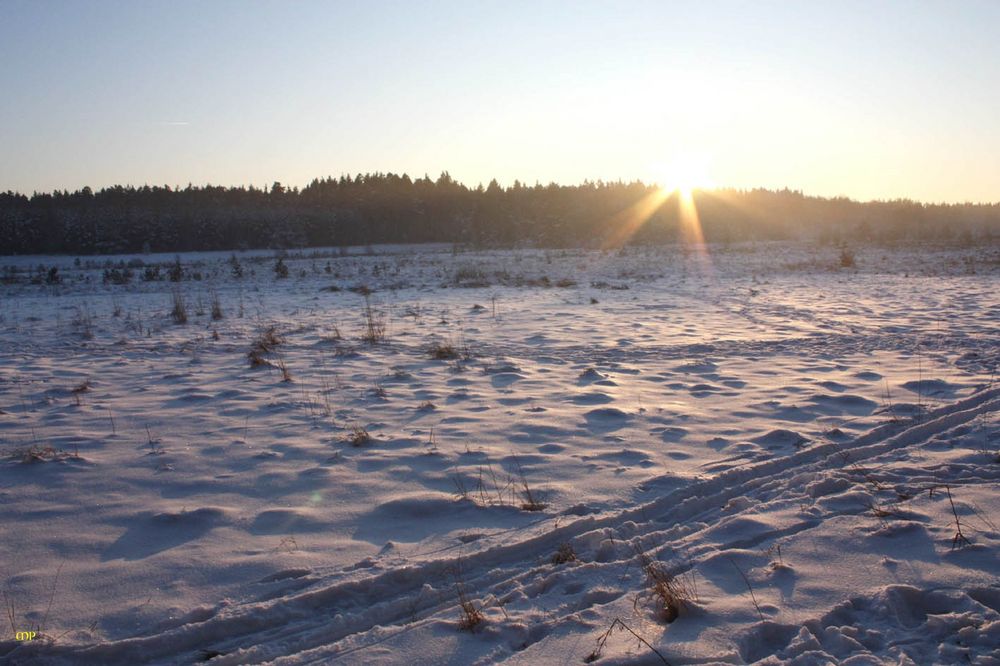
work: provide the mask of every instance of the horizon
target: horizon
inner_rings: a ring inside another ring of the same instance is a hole
[[[279,184],[286,190],[301,191],[314,182],[330,179],[337,180],[344,177],[354,179],[363,176],[392,176],[410,179],[412,183],[426,178],[435,183],[439,179],[426,174],[415,176],[404,172],[384,171],[386,172],[345,173],[314,178],[303,184],[272,180],[264,184],[250,183],[224,184],[215,182],[177,184],[159,183],[115,183],[95,187],[86,185],[73,189],[57,188],[53,190],[27,192],[12,190],[0,190],[0,194],[10,194],[32,198],[38,196],[50,196],[56,193],[74,194],[89,188],[93,194],[120,187],[138,190],[145,188],[168,188],[177,193],[191,186],[196,189],[217,188],[267,191],[275,184]],[[929,201],[904,197],[873,199],[859,199],[843,195],[821,195],[787,187],[736,187],[721,185],[697,186],[691,188],[692,195],[739,193],[762,191],[774,193],[790,192],[808,199],[831,200],[845,199],[858,205],[877,204],[905,203],[927,206],[977,206],[990,207],[1000,205],[1000,198],[994,201]],[[672,193],[679,188],[652,181],[613,179],[615,180],[587,179],[578,182],[566,183],[553,181],[528,183],[516,178],[507,184],[496,178],[474,184],[453,178],[456,184],[471,191],[485,188],[495,179],[504,191],[512,189],[517,181],[524,188],[551,187],[579,188],[588,185],[639,185],[645,188],[658,188]],[[445,170],[438,177],[451,173]]]
[[[277,181],[302,188],[320,173],[448,173],[471,188],[495,178],[501,185],[633,181],[710,189],[788,189],[819,198],[845,197],[858,202],[909,200],[932,204],[1000,203],[1000,137],[992,113],[1000,104],[1000,49],[990,28],[1000,22],[997,3],[843,3],[833,8],[814,3],[635,3],[615,12],[596,3],[483,5],[471,13],[457,3],[352,5],[309,2],[288,6],[273,2],[147,3],[136,5],[106,0],[68,6],[14,1],[0,3],[0,84],[8,94],[0,110],[0,191],[45,192],[162,183],[237,187]]]

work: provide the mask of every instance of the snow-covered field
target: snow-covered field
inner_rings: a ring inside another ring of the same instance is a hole
[[[674,248],[579,251],[456,252],[442,247],[382,247],[371,253],[308,252],[286,258],[288,278],[276,278],[272,252],[237,253],[243,277],[234,276],[228,252],[183,255],[183,280],[142,281],[146,267],[160,262],[165,277],[174,256],[113,257],[111,261],[136,259],[130,284],[103,284],[104,258],[2,257],[0,265],[59,267],[62,284],[0,284],[0,578],[4,607],[0,662],[16,664],[262,663],[551,664],[613,663],[1000,664],[1000,386],[992,377],[1000,357],[1000,249],[858,249],[856,268],[841,268],[838,248],[776,243],[710,248],[704,253]],[[187,323],[170,317],[176,296],[183,299]],[[32,641],[12,640],[19,631],[40,632]]]

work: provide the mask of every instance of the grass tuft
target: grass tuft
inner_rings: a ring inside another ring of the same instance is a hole
[[[178,289],[172,290],[172,308],[170,312],[170,316],[174,323],[179,325],[183,325],[187,323],[188,319],[186,302],[183,293]]]
[[[211,317],[213,321],[223,320],[224,316],[219,296],[217,292],[213,292],[211,296]]]
[[[451,343],[434,343],[429,350],[429,354],[432,359],[441,360],[449,360],[458,359],[460,355],[456,348]]]
[[[517,470],[520,492],[522,501],[519,507],[523,510],[532,512],[545,510],[546,504],[539,501],[529,485],[526,477],[518,459],[514,455],[514,460]]]
[[[385,317],[380,313],[376,312],[372,305],[369,292],[366,288],[362,293],[365,303],[363,313],[365,324],[361,339],[368,344],[377,344],[385,341],[386,335],[386,328]]]
[[[573,548],[569,543],[563,543],[558,548],[556,552],[551,559],[552,564],[556,564],[557,565],[577,561],[578,558]]]
[[[363,426],[354,426],[347,438],[347,440],[353,447],[360,447],[368,445],[374,441],[369,432]]]
[[[652,595],[657,601],[658,612],[664,622],[673,623],[692,602],[695,596],[693,584],[689,585],[685,581],[669,572],[662,562],[653,559],[638,546],[636,551]]]
[[[273,353],[278,346],[283,342],[277,332],[276,327],[271,326],[264,329],[254,341],[247,356],[251,367],[257,367],[271,365],[270,361],[267,359],[267,355]]]
[[[456,590],[462,614],[458,624],[460,630],[472,632],[484,622],[485,618],[481,609],[477,608],[474,604],[468,597],[462,584],[459,581],[456,585]]]

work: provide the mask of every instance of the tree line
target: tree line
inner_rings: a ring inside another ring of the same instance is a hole
[[[570,186],[547,184],[501,186],[495,181],[473,188],[457,182],[446,172],[435,180],[381,172],[314,180],[302,189],[274,183],[270,188],[205,186],[119,186],[28,195],[12,192],[0,193],[0,254],[93,254],[362,245],[389,243],[449,242],[489,248],[528,245],[551,247],[585,246],[598,247],[612,243],[669,243],[685,238],[685,218],[678,193],[663,195],[656,186],[635,182],[588,182]],[[882,243],[921,241],[974,243],[1000,239],[1000,204],[924,204],[908,200],[859,202],[844,198],[811,197],[794,190],[725,189],[695,192],[693,198],[706,242],[811,238],[829,242]],[[624,238],[619,228],[638,214]]]

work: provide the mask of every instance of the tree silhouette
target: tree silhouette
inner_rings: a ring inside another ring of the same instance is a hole
[[[301,189],[274,182],[269,188],[202,186],[113,186],[94,192],[88,186],[75,192],[0,193],[0,254],[66,253],[85,254],[312,247],[399,243],[447,242],[483,246],[598,246],[615,236],[615,225],[624,211],[656,193],[656,187],[636,182],[587,182],[572,186],[515,183],[506,189],[493,179],[484,187],[469,188],[444,171],[435,179],[388,173],[371,173],[316,179]],[[714,242],[806,238],[832,243],[892,243],[918,241],[969,243],[995,241],[1000,227],[1000,204],[923,204],[907,200],[858,202],[847,199],[810,197],[793,190],[727,189],[694,193],[705,240]],[[669,194],[624,241],[632,243],[669,243],[679,239],[678,198]]]

